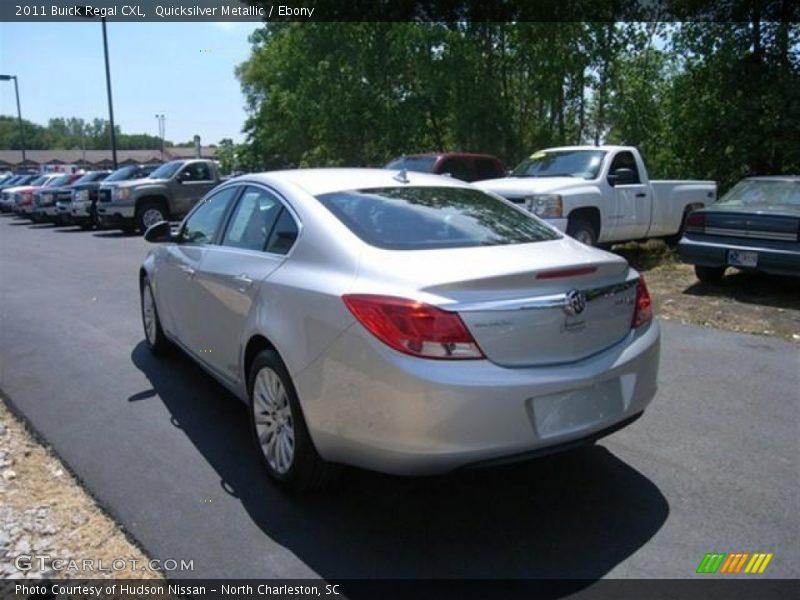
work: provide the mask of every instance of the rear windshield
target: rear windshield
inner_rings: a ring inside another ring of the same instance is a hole
[[[720,199],[718,203],[745,206],[755,204],[800,206],[800,180],[763,180],[745,179],[737,184]]]
[[[400,170],[405,169],[409,171],[420,172],[432,172],[436,162],[436,156],[409,156],[395,159],[388,163],[384,168],[394,170]]]
[[[317,196],[318,200],[363,241],[375,247],[396,250],[410,250],[519,244],[558,239],[560,235],[528,213],[513,207],[479,190],[464,188],[440,187],[393,187],[337,192]]]

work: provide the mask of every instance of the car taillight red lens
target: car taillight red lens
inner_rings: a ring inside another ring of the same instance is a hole
[[[632,328],[637,328],[650,322],[653,316],[652,301],[644,280],[641,276],[637,283],[636,290],[635,308],[632,323]]]
[[[705,229],[705,213],[695,212],[689,215],[686,220],[685,227],[685,231],[690,232],[696,232],[703,233]]]
[[[446,311],[430,305],[402,298],[374,295],[351,294],[342,297],[345,304],[361,324],[376,337],[394,349],[413,356],[435,359],[480,359],[485,357],[458,314]]]

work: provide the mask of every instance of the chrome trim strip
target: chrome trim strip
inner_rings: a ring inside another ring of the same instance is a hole
[[[495,301],[478,302],[449,305],[444,305],[440,308],[460,312],[481,312],[527,310],[536,310],[562,307],[567,305],[567,292],[557,294]],[[638,277],[624,282],[599,287],[580,290],[585,296],[587,302],[609,297],[628,290],[637,284]]]
[[[704,233],[708,235],[715,235],[746,238],[753,239],[767,239],[781,241],[796,241],[798,236],[794,233],[773,232],[756,230],[744,230],[727,228],[711,227],[706,227]]]

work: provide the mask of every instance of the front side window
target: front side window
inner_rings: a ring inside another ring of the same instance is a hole
[[[414,187],[408,186],[345,191],[321,195],[316,198],[356,235],[368,244],[381,248],[397,250],[435,249],[444,248],[486,246],[529,243],[558,239],[560,235],[527,212],[515,208],[479,190],[467,188],[435,187]]]
[[[640,181],[637,164],[635,159],[632,153],[627,151],[622,151],[615,156],[609,169],[609,173],[612,174],[619,169],[623,168],[630,169],[634,174],[633,180],[630,183],[638,184]]]
[[[596,178],[606,152],[601,150],[560,150],[556,151],[538,152],[522,162],[512,171],[511,176],[516,177],[579,177],[587,180]]]
[[[179,238],[179,243],[201,244],[210,243],[213,239],[231,202],[236,195],[239,188],[234,186],[222,190],[210,196],[199,204],[186,219],[180,233]]]
[[[181,179],[184,181],[206,181],[211,179],[210,171],[208,165],[205,163],[194,163],[187,165],[181,174]]]
[[[272,194],[260,188],[248,187],[243,194],[234,212],[222,243],[224,245],[238,248],[261,251],[265,249],[267,241],[282,208],[280,201]]]

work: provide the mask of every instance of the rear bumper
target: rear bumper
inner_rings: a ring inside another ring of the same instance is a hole
[[[411,475],[435,474],[469,466],[517,460],[591,441],[626,425],[645,410],[656,392],[661,333],[656,321],[641,332],[631,332],[624,340],[601,353],[575,363],[545,367],[503,368],[487,360],[455,362],[423,360],[403,355],[384,346],[356,324],[339,337],[322,358],[294,376],[295,382],[314,444],[324,459],[384,472]]]
[[[728,257],[728,250],[735,250],[758,253],[758,261],[755,270],[777,275],[794,276],[800,276],[800,244],[794,243],[796,249],[792,250],[789,242],[779,244],[786,245],[786,249],[761,245],[755,240],[742,241],[734,238],[711,241],[694,239],[684,236],[679,243],[678,251],[682,261],[690,264],[708,267],[722,267],[729,266]]]

